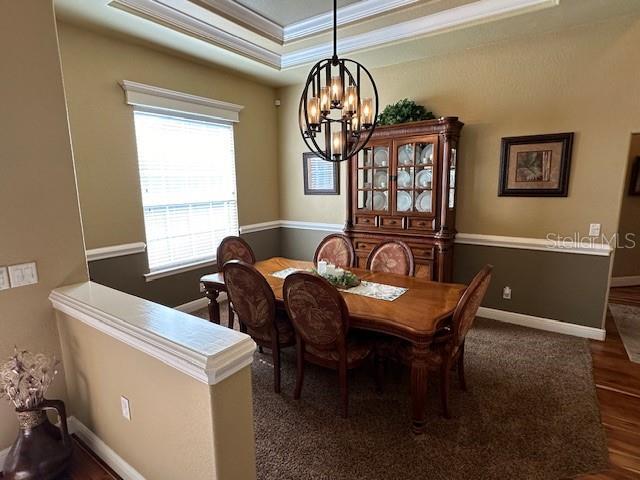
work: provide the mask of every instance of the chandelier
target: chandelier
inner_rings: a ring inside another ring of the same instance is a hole
[[[315,63],[309,74],[299,103],[299,121],[300,131],[307,146],[311,151],[327,161],[338,162],[350,159],[366,146],[373,133],[378,113],[378,95],[377,88],[369,71],[359,63],[353,60],[339,58],[337,54],[337,0],[334,0],[333,31],[333,56]]]

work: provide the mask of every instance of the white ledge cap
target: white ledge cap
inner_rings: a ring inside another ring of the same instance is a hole
[[[85,282],[55,289],[49,296],[54,308],[136,349],[152,356],[166,364],[204,383],[214,385],[251,364],[256,345],[252,339],[247,335],[165,306],[148,301],[93,282]]]

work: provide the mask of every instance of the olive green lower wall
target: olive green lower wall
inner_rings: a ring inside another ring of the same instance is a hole
[[[199,279],[204,275],[218,271],[214,265],[178,274],[156,279],[150,282],[145,281],[144,274],[148,272],[147,253],[140,253],[89,262],[90,280],[110,287],[154,302],[173,307],[187,303],[203,296],[199,289]],[[241,235],[251,246],[259,260],[280,255],[280,238],[278,229],[255,232]]]
[[[495,266],[492,283],[484,303],[485,307],[601,329],[608,285],[608,280],[611,257],[580,254],[456,244],[454,255],[454,282],[468,283],[485,264],[489,263]],[[281,256],[306,260],[311,260],[316,247],[323,237],[333,232],[288,228],[280,228]],[[512,288],[512,300],[502,299],[502,290],[506,285]]]
[[[454,282],[468,283],[479,270],[487,263],[494,265],[493,280],[483,305],[487,307],[601,329],[608,287],[608,279],[611,257],[579,254],[455,244],[454,254]],[[512,300],[502,299],[502,289],[508,285],[512,290]]]

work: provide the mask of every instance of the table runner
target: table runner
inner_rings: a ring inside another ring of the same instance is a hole
[[[362,280],[360,285],[358,286],[347,289],[338,289],[344,292],[368,297],[380,300],[389,301],[394,301],[406,292],[408,289],[406,288],[366,281]],[[283,279],[293,273],[300,271],[311,271],[295,268],[288,268],[271,273],[272,276]]]

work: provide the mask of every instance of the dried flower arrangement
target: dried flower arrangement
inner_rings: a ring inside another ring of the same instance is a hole
[[[27,351],[19,351],[16,346],[14,353],[7,362],[0,366],[0,398],[6,398],[14,404],[17,410],[27,410],[39,407],[44,400],[45,395],[55,376],[58,372],[57,368],[59,363],[55,357],[49,357],[43,354],[33,354]]]

